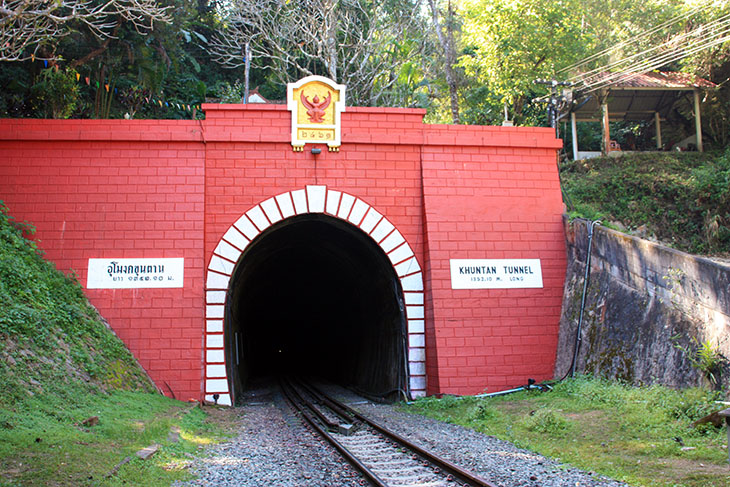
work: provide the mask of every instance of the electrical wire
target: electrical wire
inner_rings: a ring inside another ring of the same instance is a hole
[[[627,45],[632,44],[661,30],[669,26],[696,14],[710,7],[710,3],[694,8],[659,25],[651,29],[642,32],[628,39],[594,54],[571,65],[559,70],[558,73],[568,71],[586,64],[613,51],[617,51]]]

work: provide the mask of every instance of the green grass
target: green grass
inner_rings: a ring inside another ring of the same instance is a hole
[[[441,399],[428,398],[417,401],[406,410],[468,427],[512,442],[519,446],[579,467],[639,486],[690,487],[730,486],[730,468],[727,455],[725,430],[707,424],[694,429],[690,425],[694,420],[725,407],[714,402],[719,396],[701,389],[673,390],[660,386],[634,387],[600,379],[577,378],[557,384],[551,393],[522,392],[506,396],[482,399],[445,397]],[[692,449],[682,450],[683,445]]]
[[[191,477],[185,467],[201,445],[208,444],[222,438],[222,432],[205,421],[207,415],[202,409],[155,394],[129,391],[118,391],[108,394],[89,395],[81,393],[71,402],[54,395],[39,395],[11,408],[0,408],[0,486],[89,485],[168,485],[173,481]],[[156,443],[161,445],[160,450],[146,461],[137,458],[134,452]],[[107,478],[117,464],[129,455],[134,459],[120,468],[116,474]],[[180,441],[174,442],[167,440],[172,427],[180,430]],[[93,416],[99,416],[98,425],[85,427],[80,423]]]
[[[678,249],[692,253],[730,255],[730,150],[724,153],[681,153],[667,152],[627,154],[619,157],[605,157],[580,161],[568,161],[560,165],[561,181],[571,215],[592,219],[601,219],[606,225],[616,221],[631,230],[644,226],[661,241]]]

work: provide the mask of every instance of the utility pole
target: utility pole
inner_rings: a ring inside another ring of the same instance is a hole
[[[251,54],[250,46],[250,42],[246,41],[244,49],[244,85],[243,104],[248,104],[249,96],[249,83],[250,61],[250,52]]]
[[[534,81],[537,84],[546,85],[550,86],[551,92],[548,100],[547,101],[548,105],[547,109],[548,121],[549,125],[555,129],[556,133],[556,138],[559,138],[558,126],[559,104],[567,102],[567,97],[562,94],[558,95],[558,87],[568,87],[573,86],[573,82],[568,82],[553,80],[538,79]]]

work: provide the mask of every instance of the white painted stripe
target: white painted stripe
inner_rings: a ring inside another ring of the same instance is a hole
[[[225,365],[215,364],[217,365],[206,365],[206,378],[226,378],[226,369]]]
[[[249,241],[234,224],[224,235],[223,238],[230,244],[241,250],[245,249],[249,242]]]
[[[421,362],[425,361],[425,349],[423,348],[413,348],[409,350],[409,362]]]
[[[270,198],[261,203],[261,207],[262,207],[268,219],[272,224],[277,222],[281,220],[282,216],[279,211],[278,207],[274,198]]]
[[[337,212],[340,200],[342,193],[338,191],[328,190],[327,195],[326,212],[332,215],[337,216]]]
[[[231,406],[231,400],[230,395],[226,393],[227,394],[219,394],[219,397],[217,403],[218,405]],[[211,403],[214,403],[215,401],[212,394],[210,394],[205,396],[205,400]]]
[[[227,393],[228,389],[227,380],[223,379],[206,379],[206,393]],[[220,404],[220,397],[219,402]]]
[[[409,337],[409,347],[425,347],[425,335],[421,334],[410,334]]]
[[[405,242],[405,240],[398,230],[396,230],[387,237],[380,245],[384,252],[388,253],[395,248]]]
[[[358,226],[369,207],[366,203],[359,199],[355,203],[348,219],[352,223]]]
[[[214,251],[214,253],[223,257],[233,262],[237,262],[242,252],[232,245],[222,239]],[[244,237],[240,236],[240,235],[237,230],[233,230],[239,235],[241,239],[245,241]]]
[[[382,241],[395,227],[385,218],[383,218],[372,233],[371,232],[371,237],[377,242]]]
[[[276,200],[278,204],[282,214],[284,218],[292,217],[295,213],[291,198],[290,192],[287,192],[276,196]]]
[[[223,320],[217,319],[215,320],[206,320],[206,332],[209,333],[218,333],[223,332]]]
[[[224,358],[224,350],[206,350],[206,361],[209,363],[224,363],[225,359]]]
[[[237,229],[241,231],[249,240],[253,240],[260,232],[251,222],[248,217],[244,213],[234,225]],[[231,242],[235,244],[235,242]]]
[[[367,233],[370,234],[377,224],[382,218],[382,215],[375,210],[375,209],[371,207],[361,225],[360,224],[360,228]]]
[[[407,315],[409,319],[423,319],[424,317],[424,307],[422,306],[406,306]]]
[[[425,375],[425,365],[423,362],[417,361],[410,361],[409,364],[409,369],[411,374],[417,376],[421,375]]]
[[[425,395],[426,383],[426,378],[422,376],[415,377],[413,375],[410,379],[412,393],[415,397],[415,391],[424,391],[423,395],[418,397],[422,397]]]
[[[396,273],[400,277],[420,271],[420,267],[415,257],[412,258],[399,264],[395,266]]]
[[[225,291],[206,291],[206,300],[207,304],[225,304],[226,293]]]
[[[424,305],[424,297],[423,293],[419,292],[408,292],[404,294],[405,304],[410,305]]]
[[[296,214],[304,214],[308,212],[307,207],[307,202],[305,190],[297,190],[291,192],[293,198]]]
[[[408,244],[404,242],[404,244],[398,247],[394,250],[388,254],[388,256],[392,263],[395,264],[402,262],[408,258],[413,256],[413,252]]]
[[[309,211],[313,213],[320,213],[324,212],[325,208],[326,186],[320,186],[310,185],[306,187],[308,197],[309,207]]]
[[[408,333],[419,334],[423,334],[425,330],[424,329],[424,320],[420,320],[414,319],[415,320],[408,319]]]
[[[245,213],[256,226],[261,231],[265,230],[270,224],[260,206],[257,205]]]
[[[426,394],[425,389],[416,389],[412,384],[416,383],[420,384],[420,382],[414,382],[414,380],[411,380],[411,397],[415,399],[420,398],[426,397]]]
[[[207,274],[206,289],[213,290],[227,290],[229,282],[230,276],[225,275],[212,272],[208,272]]]
[[[235,266],[236,265],[216,255],[212,256],[208,269],[228,275],[231,275]]]
[[[337,215],[339,218],[346,219],[348,217],[355,199],[352,195],[343,192],[339,210]]]
[[[217,334],[206,334],[206,348],[223,348],[223,335]]]
[[[421,272],[416,274],[412,274],[405,277],[401,278],[401,286],[404,291],[423,291],[423,282]]]
[[[224,318],[224,305],[206,305],[206,318],[209,319]]]

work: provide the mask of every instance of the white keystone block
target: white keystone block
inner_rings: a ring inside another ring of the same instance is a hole
[[[410,382],[412,393],[415,397],[415,391],[423,391],[423,395],[425,395],[426,385],[426,376],[412,377],[414,376],[410,377]],[[418,397],[423,397],[422,395]]]
[[[219,334],[206,334],[206,348],[223,348],[223,335]]]
[[[343,192],[339,210],[337,216],[343,219],[347,219],[349,215],[353,205],[355,199],[353,196]]]
[[[412,274],[405,277],[401,278],[401,284],[403,291],[423,291],[423,282],[421,272],[416,274]]]
[[[424,297],[423,293],[419,292],[409,292],[404,294],[405,305],[424,305]]]
[[[276,196],[276,200],[281,211],[283,217],[286,218],[293,216],[295,213],[290,193],[288,192]]]
[[[294,203],[295,210],[298,215],[308,213],[307,206],[307,199],[305,190],[300,190],[292,191],[291,193]]]
[[[227,275],[231,275],[236,264],[234,264],[215,255],[211,259],[208,269]]]
[[[223,257],[233,262],[237,262],[242,252],[227,242],[222,239],[214,251],[214,253]],[[240,233],[234,228],[234,232],[239,235],[241,240],[245,241],[244,237],[240,236]],[[245,248],[246,243],[241,242]]]
[[[409,347],[425,347],[425,335],[421,334],[410,334],[408,338],[409,338]]]
[[[225,291],[206,291],[206,304],[225,304],[226,293]]]
[[[385,218],[383,218],[371,234],[371,237],[377,242],[379,242],[385,238],[395,227]]]
[[[246,238],[236,226],[238,222],[226,232],[223,237],[226,241],[241,250],[245,249],[249,242],[249,239]]]
[[[358,199],[355,203],[348,219],[352,223],[358,226],[369,207],[366,203]]]
[[[228,287],[230,276],[225,275],[212,272],[208,272],[207,274],[206,289],[219,290],[227,289]]]
[[[245,235],[248,240],[252,240],[260,233],[258,229],[252,224],[248,217],[244,213],[234,225],[237,229]],[[233,243],[235,246],[235,242],[230,242]]]
[[[206,350],[206,362],[211,363],[225,363],[224,354],[224,350]]]
[[[340,200],[342,193],[338,191],[329,190],[327,194],[326,212],[332,215],[337,216],[337,212],[339,205]]]
[[[209,333],[218,333],[223,332],[223,320],[218,319],[216,320],[206,320],[206,332]]]
[[[406,306],[407,315],[409,319],[423,319],[424,317],[424,307],[422,306]]]
[[[420,398],[426,397],[426,394],[425,389],[416,389],[411,386],[411,397],[415,399]],[[412,379],[411,384],[413,384],[413,380]]]
[[[388,254],[389,258],[394,265],[398,263],[402,262],[414,255],[410,247],[407,243],[404,243]]]
[[[206,318],[208,319],[223,318],[224,314],[224,305],[206,305]]]
[[[228,387],[227,380],[223,379],[206,379],[206,393],[228,393]],[[220,397],[219,402],[220,404]]]
[[[424,362],[425,360],[425,349],[423,348],[413,348],[409,350],[409,362]],[[411,370],[413,370],[412,367]]]
[[[206,365],[206,378],[226,378],[226,369],[225,365]]]
[[[415,257],[414,257],[397,265],[395,268],[397,275],[400,277],[420,271],[420,267]]]
[[[268,219],[271,223],[275,223],[281,220],[282,216],[277,206],[276,202],[274,198],[270,198],[261,203],[261,207],[262,207]]]
[[[381,214],[371,207],[361,225],[360,224],[360,228],[367,233],[370,234],[377,224],[382,218]]]
[[[219,394],[218,400],[217,403],[218,405],[231,406],[231,400],[230,396],[227,392],[226,394]],[[212,394],[209,394],[205,396],[205,400],[211,403],[212,403],[216,402]]]
[[[410,361],[409,364],[409,370],[412,375],[425,375],[425,365],[423,362],[419,361]]]
[[[261,232],[270,226],[269,222],[260,206],[257,205],[246,213],[246,214]]]
[[[401,234],[397,230],[392,233],[381,243],[381,247],[384,251],[384,252],[388,253],[406,241]]]
[[[307,192],[308,196],[309,207],[309,211],[315,213],[320,213],[324,212],[325,208],[326,186],[319,186],[311,185],[306,187]]]
[[[424,320],[418,320],[408,319],[408,334],[423,334],[425,330],[424,324]]]

